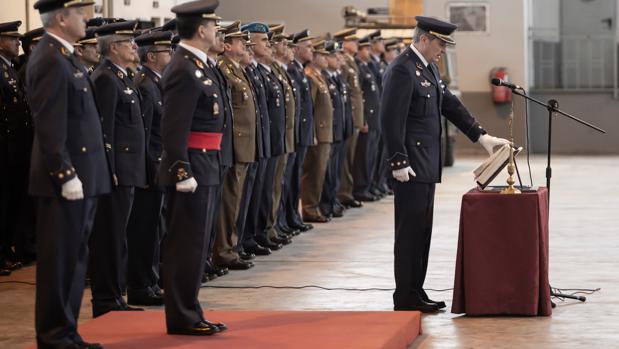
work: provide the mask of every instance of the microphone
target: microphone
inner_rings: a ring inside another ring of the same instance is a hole
[[[508,82],[498,78],[493,78],[491,81],[492,84],[496,86],[503,86],[509,88],[513,90],[516,89],[518,89],[522,90],[522,87],[518,86],[518,85]]]

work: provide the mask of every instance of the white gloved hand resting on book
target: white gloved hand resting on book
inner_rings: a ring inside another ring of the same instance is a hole
[[[189,192],[194,193],[197,188],[198,184],[194,177],[192,177],[185,180],[176,183],[176,190],[179,192]]]
[[[511,142],[505,139],[494,137],[487,134],[484,134],[479,137],[478,141],[487,152],[491,155],[494,153],[494,148],[500,146],[507,144],[510,144]]]
[[[410,179],[409,175],[413,177],[416,177],[416,175],[412,168],[410,166],[405,168],[397,170],[392,171],[392,174],[395,179],[401,182],[406,182]]]

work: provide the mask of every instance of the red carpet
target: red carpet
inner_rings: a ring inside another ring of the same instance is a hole
[[[205,313],[208,320],[227,323],[228,331],[209,337],[173,336],[165,335],[164,313],[160,311],[147,311],[145,312],[114,312],[81,325],[79,329],[82,336],[86,341],[103,343],[106,349],[168,348],[249,349],[259,348],[272,349],[310,348],[315,349],[342,349],[346,348],[363,349],[405,349],[421,332],[421,320],[419,312],[351,312],[277,311],[268,312],[232,311],[214,311]]]

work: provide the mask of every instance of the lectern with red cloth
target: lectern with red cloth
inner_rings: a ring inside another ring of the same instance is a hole
[[[547,316],[552,314],[548,273],[548,191],[544,187],[536,191],[512,195],[480,191],[475,188],[463,196],[461,211],[459,236],[452,308],[452,313],[465,313],[469,315],[516,315]]]

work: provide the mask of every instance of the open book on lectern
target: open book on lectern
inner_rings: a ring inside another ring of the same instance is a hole
[[[483,189],[490,184],[495,177],[505,168],[509,162],[510,154],[510,144],[505,144],[495,152],[473,171],[475,176],[475,180],[481,189]],[[523,148],[521,147],[514,147],[514,158]]]

